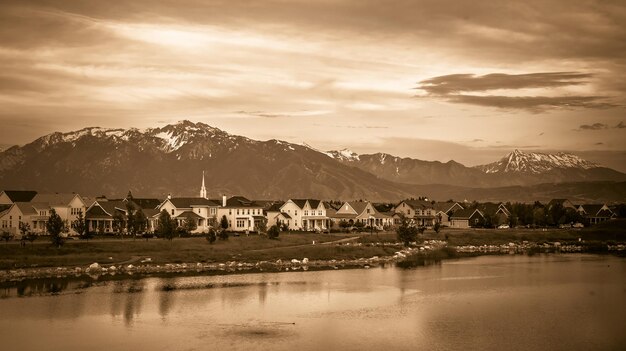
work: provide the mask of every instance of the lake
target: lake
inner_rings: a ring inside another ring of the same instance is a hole
[[[112,280],[61,279],[33,281],[4,286],[0,292],[0,334],[4,350],[352,350],[615,350],[626,348],[626,259],[605,255],[568,254],[564,255],[508,256],[486,256],[456,260],[410,269],[387,267],[362,269],[185,277],[154,277]]]

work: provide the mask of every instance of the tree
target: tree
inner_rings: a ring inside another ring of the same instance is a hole
[[[157,231],[160,236],[171,241],[174,236],[176,227],[174,222],[169,214],[166,210],[162,210],[159,216],[158,223]]]
[[[210,228],[208,233],[206,237],[206,240],[211,244],[212,244],[216,241],[217,237],[215,229],[211,228]]]
[[[133,239],[136,235],[136,234],[145,232],[145,231],[147,227],[148,220],[141,208],[137,210],[136,210],[134,214],[133,229],[133,234],[134,232]]]
[[[112,227],[113,231],[120,234],[121,235],[126,225],[124,216],[121,212],[116,210],[113,215]]]
[[[19,227],[19,229],[22,235],[22,239],[20,239],[24,242],[26,241],[30,241],[32,246],[33,241],[37,238],[36,234],[32,232],[29,224],[24,222],[20,222]]]
[[[266,233],[268,229],[267,226],[267,222],[266,220],[263,220],[259,221],[256,228],[259,234],[261,234]]]
[[[433,226],[433,230],[438,234],[440,232],[441,226],[439,221],[436,221],[434,225]]]
[[[362,221],[358,220],[354,223],[354,227],[358,230],[357,231],[361,232],[365,226],[365,225]]]
[[[89,234],[88,230],[82,211],[79,211],[78,215],[76,220],[74,221],[73,226],[75,230],[81,239],[87,239],[89,238]]]
[[[346,230],[346,233],[352,225],[347,221],[342,219],[342,220],[339,221],[339,227]]]
[[[66,228],[64,222],[54,209],[51,209],[49,218],[46,222],[46,229],[50,236],[52,244],[58,248],[60,248],[64,243],[64,239],[61,235],[62,231]]]
[[[189,235],[190,234],[195,230],[197,229],[197,223],[196,219],[190,217],[186,217],[183,224],[184,233]]]
[[[127,234],[131,235],[134,239],[138,228],[138,224],[136,222],[135,209],[131,201],[126,202],[126,221],[125,225]],[[129,193],[126,198],[132,199],[132,195],[129,190]]]
[[[2,230],[2,231],[0,234],[0,238],[5,241],[5,245],[13,238],[13,234],[11,233],[7,230]]]
[[[222,240],[227,240],[229,236],[228,235],[227,231],[223,229],[221,229],[218,234],[219,239]]]
[[[220,221],[220,226],[223,231],[227,230],[229,226],[229,223],[227,218],[226,215],[223,215]]]
[[[398,240],[402,242],[405,246],[409,246],[410,242],[417,240],[418,233],[418,229],[415,227],[410,225],[405,216],[401,216],[401,222],[396,231]]]
[[[269,239],[276,239],[279,237],[280,231],[279,227],[276,225],[272,225],[267,231],[267,235]]]

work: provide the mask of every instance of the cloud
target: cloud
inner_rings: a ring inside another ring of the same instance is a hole
[[[516,75],[499,73],[495,73],[479,76],[471,74],[455,74],[436,77],[421,81],[418,89],[423,90],[429,94],[434,95],[444,95],[457,94],[463,92],[474,92],[487,91],[501,89],[518,89],[531,88],[556,87],[585,84],[592,75],[588,73],[572,72],[543,72],[541,73],[520,74]]]
[[[597,109],[611,108],[618,105],[605,101],[607,96],[577,95],[549,96],[547,90],[563,87],[588,84],[588,80],[594,76],[590,73],[572,72],[539,72],[541,73],[517,74],[494,73],[480,76],[470,74],[455,74],[436,77],[420,81],[416,89],[427,93],[419,97],[431,97],[443,99],[449,102],[507,109],[524,109],[535,113],[550,109],[592,108]],[[542,88],[547,96],[508,95],[476,95],[476,93],[483,93],[492,91],[532,89]]]
[[[594,130],[607,129],[608,127],[608,125],[601,123],[595,123],[591,125],[583,124],[585,125],[580,125],[578,130]]]

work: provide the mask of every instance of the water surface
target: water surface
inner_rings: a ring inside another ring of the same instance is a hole
[[[86,281],[65,279],[30,282],[5,287],[0,294],[0,336],[6,350],[327,350],[468,350],[617,350],[626,346],[626,260],[610,256],[574,255],[488,256],[444,262],[440,264],[412,269],[387,268],[214,276],[129,279],[109,281]]]

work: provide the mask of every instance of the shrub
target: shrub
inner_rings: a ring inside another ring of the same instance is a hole
[[[275,225],[274,225],[270,227],[267,232],[267,235],[269,239],[277,239],[279,235],[280,231],[279,227]]]

